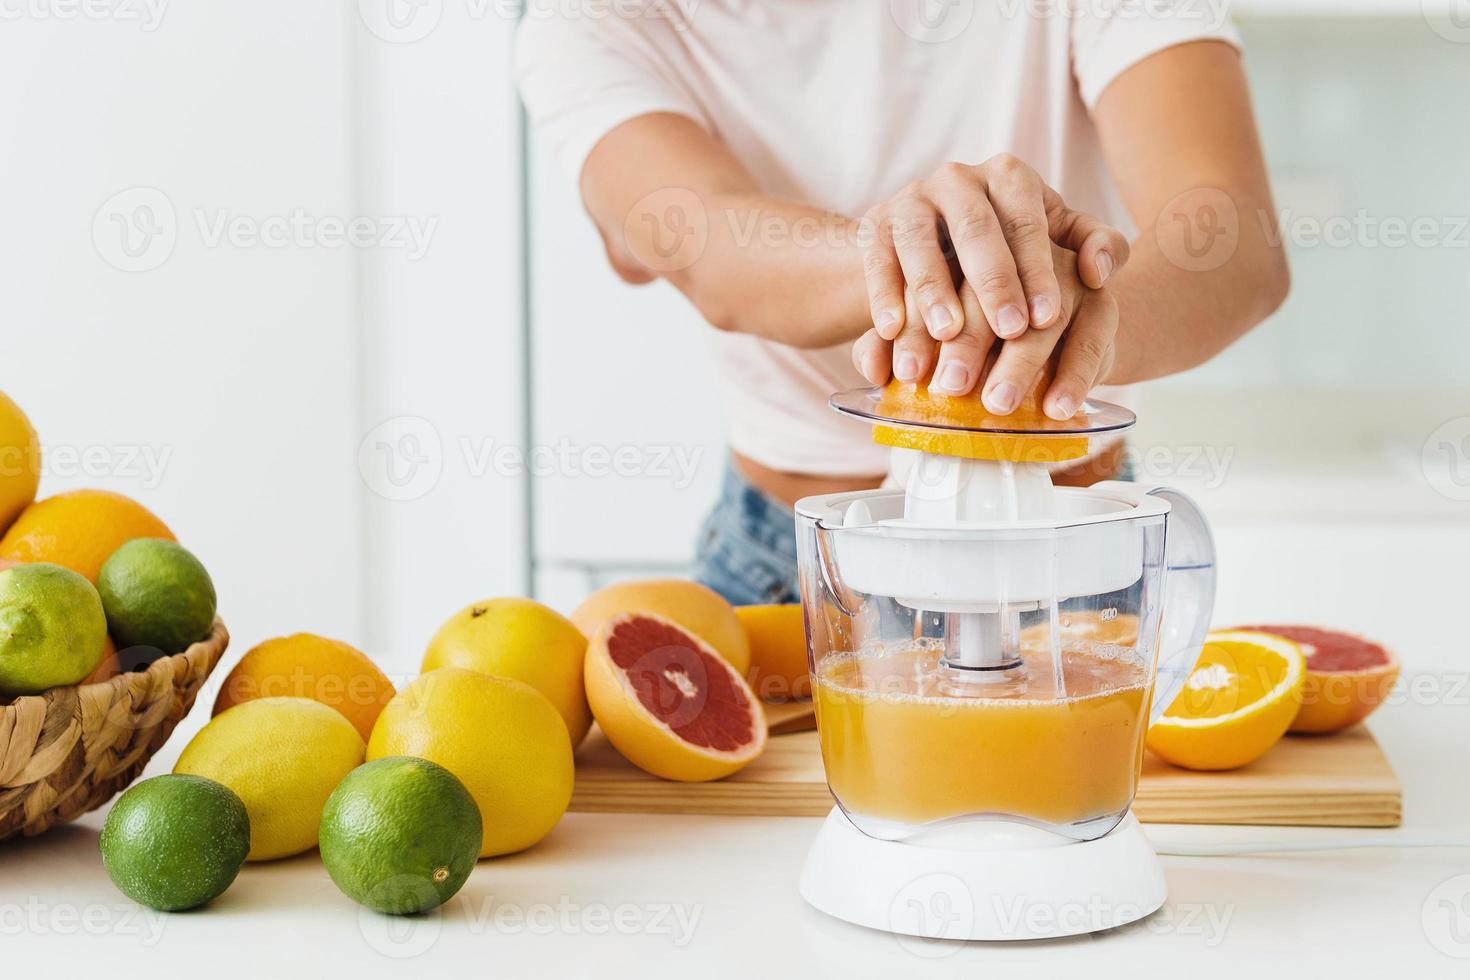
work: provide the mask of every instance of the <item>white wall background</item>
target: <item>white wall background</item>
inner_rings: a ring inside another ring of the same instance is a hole
[[[0,31],[0,190],[5,203],[0,243],[0,386],[28,410],[49,452],[42,494],[98,485],[133,495],[155,510],[212,569],[237,654],[268,636],[309,629],[361,644],[393,671],[411,671],[437,622],[467,601],[527,588],[522,476],[478,472],[460,445],[522,440],[519,109],[506,70],[512,24],[493,5],[440,7],[431,22],[374,19],[386,5],[258,0],[250,5],[161,0],[157,8],[118,4],[66,16],[61,5],[9,6]],[[409,437],[424,435],[421,466]],[[85,471],[73,458],[91,451]],[[354,229],[361,248],[342,241]]]
[[[346,248],[211,244],[199,226],[225,215],[258,224],[271,215],[341,216],[352,213],[351,34],[342,7],[263,0],[250,5],[174,4],[156,22],[25,17],[0,27],[0,115],[0,190],[6,204],[0,234],[0,385],[30,413],[48,451],[42,494],[97,485],[134,495],[164,518],[216,576],[223,612],[243,644],[286,630],[309,629],[352,637],[362,632],[360,484],[355,474],[357,359],[353,257]],[[132,449],[166,455],[166,465],[154,475],[127,464]],[[65,454],[90,450],[103,455],[93,472],[78,472]],[[122,253],[125,232],[137,259]]]
[[[493,3],[400,4],[389,0],[362,0],[354,27],[357,61],[355,171],[358,207],[368,214],[410,216],[435,225],[431,245],[416,261],[386,249],[363,250],[357,269],[363,356],[359,364],[365,493],[362,525],[364,634],[381,661],[414,672],[430,634],[451,613],[474,600],[528,590],[529,562],[524,471],[497,453],[524,444],[526,386],[523,365],[523,185],[519,103],[508,77],[514,23]],[[408,19],[383,20],[385,10]],[[392,484],[387,466],[405,483]]]

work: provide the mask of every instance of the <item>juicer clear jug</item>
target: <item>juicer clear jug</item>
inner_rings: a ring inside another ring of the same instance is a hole
[[[859,830],[875,839],[917,842],[971,821],[1005,821],[1037,827],[1079,841],[1107,835],[1127,814],[1138,786],[1147,724],[1171,702],[1198,656],[1214,598],[1214,545],[1200,512],[1179,492],[1114,482],[1083,489],[1058,488],[1046,518],[931,526],[905,518],[903,490],[878,490],[808,498],[797,505],[800,577],[818,730],[828,782],[839,807]]]

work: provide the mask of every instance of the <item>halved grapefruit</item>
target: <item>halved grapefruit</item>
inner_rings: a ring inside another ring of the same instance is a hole
[[[1290,728],[1291,732],[1320,734],[1339,731],[1362,721],[1386,700],[1398,676],[1400,667],[1397,658],[1384,646],[1357,635],[1302,625],[1266,625],[1243,628],[1285,637],[1297,643],[1305,653],[1307,669],[1301,707]]]
[[[584,668],[585,686],[593,715],[613,746],[638,767],[661,778],[690,782],[714,780],[735,772],[756,758],[766,745],[767,727],[761,706],[742,676],[710,646],[667,617],[635,610],[618,615],[605,622],[588,647]]]
[[[704,641],[743,674],[750,666],[750,650],[746,634],[732,606],[720,595],[702,584],[683,579],[649,579],[618,582],[604,587],[585,599],[568,618],[591,640],[607,621],[620,614],[636,610],[646,610],[669,618]]]

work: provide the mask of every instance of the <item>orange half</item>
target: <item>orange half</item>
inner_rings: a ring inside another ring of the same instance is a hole
[[[917,426],[943,426],[977,430],[992,429],[1017,429],[1056,430],[1057,435],[1034,434],[1014,435],[980,431],[949,431],[880,424],[874,426],[873,439],[878,444],[951,456],[1018,462],[1058,463],[1080,458],[1087,455],[1090,437],[1073,433],[1089,424],[1085,412],[1060,422],[1045,415],[1041,401],[1054,376],[1054,368],[1049,367],[1009,416],[994,416],[984,407],[978,391],[962,397],[932,394],[927,382],[889,381],[878,402],[877,413],[891,420],[905,420]]]
[[[1200,770],[1232,769],[1255,761],[1279,741],[1293,722],[1302,700],[1307,663],[1301,647],[1285,637],[1254,631],[1236,630],[1210,632],[1198,661],[1175,700],[1151,726],[1147,734],[1147,747],[1166,761],[1185,768]]]

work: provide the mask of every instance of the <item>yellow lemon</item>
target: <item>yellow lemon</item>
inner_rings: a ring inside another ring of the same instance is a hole
[[[422,675],[395,696],[378,718],[368,745],[368,760],[404,755],[423,758],[441,765],[460,779],[480,807],[484,832],[480,857],[512,853],[532,846],[548,834],[568,808],[573,788],[573,752],[563,719],[547,697],[523,682],[456,667],[444,667]]]
[[[216,716],[185,747],[173,771],[210,778],[232,789],[244,803],[249,816],[251,836],[248,861],[260,861],[288,856],[316,847],[322,811],[329,796],[345,776],[364,761],[365,744],[353,726],[341,713],[319,702],[303,698],[279,697],[247,701]]]
[[[1305,657],[1299,645],[1283,637],[1253,631],[1235,630],[1209,632],[1199,659],[1179,695],[1149,729],[1146,746],[1163,759],[1181,767],[1200,770],[1220,770],[1244,766],[1265,754],[1287,731],[1300,707],[1306,672]]]
[[[24,509],[33,502],[38,488],[40,475],[40,447],[36,431],[24,413],[14,401],[0,391],[0,535],[4,532]]]
[[[580,744],[590,726],[591,718],[583,683],[583,662],[588,640],[572,622],[546,606],[524,597],[485,600],[465,607],[444,623],[429,643],[420,669],[426,673],[448,665],[521,681],[533,687],[550,700],[564,720],[573,746]]]

